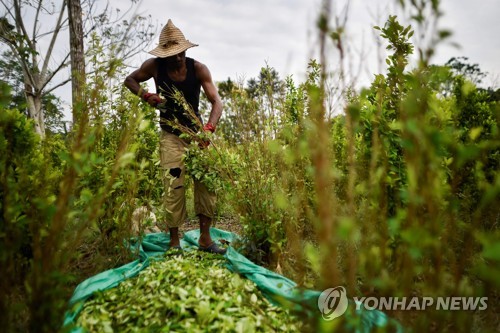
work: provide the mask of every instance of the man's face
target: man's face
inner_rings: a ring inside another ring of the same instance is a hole
[[[166,57],[166,61],[169,67],[174,68],[179,68],[184,64],[185,60],[185,51],[182,52],[177,54],[169,57]]]

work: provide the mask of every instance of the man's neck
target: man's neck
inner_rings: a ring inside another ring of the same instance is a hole
[[[169,64],[167,67],[167,71],[168,75],[172,80],[177,81],[182,81],[186,79],[187,72],[187,68],[185,60],[183,63],[179,64]]]
[[[167,68],[168,71],[173,73],[174,72],[178,73],[182,72],[187,68],[186,65],[185,60],[182,64],[174,63],[168,65]]]

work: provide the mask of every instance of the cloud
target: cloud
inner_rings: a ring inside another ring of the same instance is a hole
[[[189,50],[188,55],[196,58],[209,66],[215,80],[224,80],[228,77],[234,77],[238,75],[256,76],[267,61],[270,66],[276,67],[284,75],[289,74],[300,67],[305,69],[307,63],[308,53],[307,36],[309,27],[312,22],[312,12],[316,10],[315,1],[282,0],[274,1],[217,1],[213,0],[201,1],[188,0],[184,1],[167,1],[151,0],[142,2],[142,11],[147,12],[149,8],[157,8],[162,7],[166,10],[158,11],[153,15],[165,24],[169,17],[183,32],[187,38],[201,46]]]
[[[453,56],[463,56],[468,57],[471,63],[478,63],[480,68],[485,72],[488,72],[493,75],[500,75],[500,39],[497,34],[500,30],[500,20],[497,19],[500,12],[500,2],[495,0],[469,1],[465,0],[445,0],[443,4],[443,9],[444,15],[442,18],[441,27],[450,29],[453,33],[451,41],[458,43],[461,47],[458,49],[449,45],[443,45],[438,51],[436,59],[444,63]]]
[[[258,76],[261,68],[267,64],[277,69],[281,77],[293,74],[296,80],[304,80],[309,58],[318,58],[318,36],[315,25],[322,0],[261,0],[245,1],[223,0],[144,0],[141,5],[141,11],[152,15],[163,26],[169,18],[185,33],[185,37],[201,46],[189,50],[187,55],[207,64],[215,81],[241,77],[248,78]],[[446,43],[439,46],[433,61],[441,65],[453,56],[468,56],[471,62],[477,62],[483,70],[491,73],[498,72],[498,60],[500,56],[500,40],[495,35],[499,27],[496,16],[500,8],[499,0],[483,0],[477,3],[466,0],[442,0],[441,7],[444,14],[438,27],[450,29],[455,33],[450,40],[463,46],[459,50]],[[357,85],[368,85],[374,74],[385,70],[385,42],[378,47],[375,39],[378,33],[372,29],[374,25],[383,25],[390,14],[397,14],[401,21],[403,16],[397,0],[351,0],[345,34],[347,52],[344,65],[353,77],[361,70]],[[332,2],[332,19],[337,15],[341,15],[348,1]],[[332,71],[339,62],[338,54],[331,45],[328,58]],[[145,53],[138,58],[137,66],[150,55]],[[111,0],[112,6],[119,0]],[[157,41],[160,30],[153,41]]]

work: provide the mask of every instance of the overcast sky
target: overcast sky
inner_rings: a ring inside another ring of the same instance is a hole
[[[229,77],[233,79],[257,77],[262,66],[268,65],[277,69],[281,77],[292,75],[296,81],[303,81],[309,58],[317,56],[317,33],[315,23],[320,6],[320,0],[254,0],[250,1],[220,0],[143,0],[140,6],[140,14],[151,14],[160,26],[149,48],[157,43],[161,28],[169,18],[182,30],[187,39],[200,45],[187,51],[187,56],[193,57],[208,66],[215,81],[222,81]],[[478,63],[483,71],[491,73],[485,84],[499,86],[500,60],[500,19],[500,0],[443,0],[441,8],[444,13],[438,28],[451,30],[453,34],[449,41],[461,45],[458,49],[446,42],[438,47],[433,63],[443,64],[452,56],[467,56],[471,63]],[[389,14],[402,14],[395,0],[351,0],[347,22],[346,39],[349,50],[346,65],[351,74],[357,77],[357,85],[368,85],[372,76],[385,68],[379,62],[380,54],[375,42],[374,25],[383,25]],[[138,58],[133,60],[129,65],[137,67],[150,56],[145,50]],[[332,1],[337,7],[332,9],[333,15],[342,13],[345,1]],[[338,62],[338,55],[333,50],[329,55],[332,71]]]
[[[291,74],[296,82],[304,81],[309,59],[318,57],[318,36],[315,24],[322,0],[141,0],[138,13],[145,16],[150,14],[158,26],[157,32],[146,49],[128,62],[130,72],[139,67],[143,61],[150,57],[147,51],[156,46],[161,29],[170,18],[182,31],[188,40],[200,45],[187,51],[187,55],[207,65],[215,82],[230,78],[234,81],[244,81],[258,76],[261,68],[267,65],[274,67],[282,79]],[[479,64],[480,68],[490,74],[484,81],[485,86],[500,87],[500,19],[500,0],[442,0],[441,10],[444,14],[438,28],[451,30],[453,34],[447,43],[441,44],[432,60],[433,64],[443,64],[452,57],[464,56],[469,58],[469,62]],[[377,48],[375,25],[383,26],[389,15],[398,15],[401,21],[403,16],[396,0],[350,0],[345,36],[346,59],[344,67],[349,75],[347,83],[353,83],[358,88],[369,85],[374,75],[385,71],[385,43]],[[71,98],[70,83],[55,91],[67,104],[65,108],[69,110]],[[332,1],[332,17],[341,16],[348,0]],[[328,54],[329,69],[334,73],[338,68],[339,56],[332,48]],[[130,1],[109,0],[111,7],[127,9]],[[49,28],[54,24],[44,21],[45,28]],[[95,0],[98,4],[105,5],[105,0]],[[149,81],[150,90],[154,90],[152,80]],[[460,48],[452,47],[450,42],[458,44]],[[62,46],[60,52],[67,51],[67,46]],[[67,120],[72,118],[68,110]]]

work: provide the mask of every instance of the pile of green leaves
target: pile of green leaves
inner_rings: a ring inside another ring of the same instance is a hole
[[[164,260],[155,260],[136,277],[124,281],[117,287],[98,294],[91,300],[87,302],[76,323],[90,332],[134,332],[147,330],[149,332],[199,332],[203,331],[234,332],[274,331],[278,329],[289,332],[299,331],[301,325],[287,310],[273,305],[263,296],[254,283],[232,273],[222,265],[224,261],[220,256],[198,252],[186,252],[181,256],[170,256],[168,251]]]

